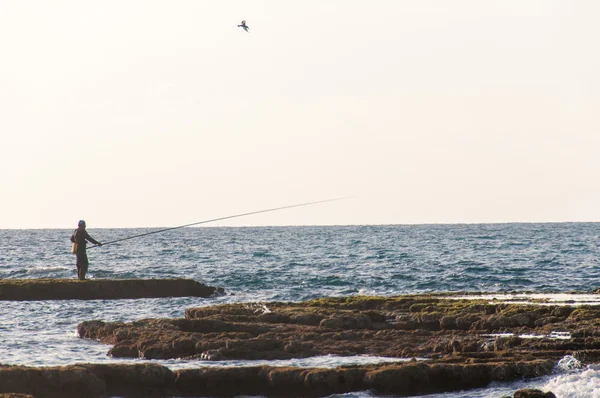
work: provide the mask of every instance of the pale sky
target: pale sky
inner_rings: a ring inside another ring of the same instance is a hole
[[[245,212],[343,196],[353,199],[241,218],[212,225],[294,225],[600,221],[600,117],[600,54],[598,50],[600,2],[589,0],[410,0],[194,1],[139,0],[0,0],[0,228],[74,228],[79,219],[85,219],[90,227],[167,227]],[[250,34],[235,26],[244,18],[250,27]]]

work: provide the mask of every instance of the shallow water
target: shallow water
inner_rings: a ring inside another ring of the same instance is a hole
[[[226,289],[227,295],[210,299],[184,298],[130,300],[3,302],[0,308],[0,363],[38,366],[62,365],[79,362],[127,362],[106,357],[109,346],[77,338],[75,331],[77,324],[85,320],[127,321],[149,317],[182,317],[186,307],[233,302],[298,301],[318,297],[366,294],[375,295],[393,295],[411,293],[472,291],[497,293],[496,299],[527,301],[527,297],[507,294],[514,291],[541,293],[574,291],[589,292],[600,285],[600,224],[594,223],[558,224],[429,225],[411,226],[273,227],[247,228],[195,228],[179,229],[89,250],[91,278],[159,278],[186,277]],[[74,256],[69,253],[71,230],[0,230],[0,278],[75,278]],[[594,388],[600,377],[597,369],[589,368],[584,370],[560,369],[552,377],[520,383],[511,383],[465,393],[435,395],[435,397],[500,396],[522,384],[547,386],[561,397],[600,397]],[[349,358],[322,357],[313,359],[269,363],[275,365],[329,366],[384,360],[363,357]],[[90,234],[102,242],[152,231],[147,229],[89,229]],[[204,366],[246,366],[254,364],[248,361],[190,363],[174,360],[158,362],[173,368]],[[583,296],[540,296],[569,305],[585,302],[598,303],[597,296],[590,294]],[[366,392],[348,396],[369,396]],[[568,390],[559,385],[572,385]]]

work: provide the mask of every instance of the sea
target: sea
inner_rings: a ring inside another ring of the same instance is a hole
[[[182,317],[186,308],[224,303],[246,302],[266,306],[272,301],[299,301],[321,297],[368,295],[390,296],[403,294],[437,292],[466,292],[483,294],[560,297],[556,293],[581,292],[582,301],[600,305],[600,298],[590,292],[600,286],[600,223],[517,223],[509,224],[314,226],[252,227],[205,227],[176,229],[88,249],[90,264],[88,278],[96,279],[189,278],[225,289],[226,295],[209,298],[175,298],[126,300],[2,302],[0,306],[0,364],[52,366],[80,363],[141,363],[144,359],[115,359],[105,355],[110,347],[95,341],[78,338],[76,326],[84,320],[129,321],[152,317]],[[76,278],[75,257],[70,252],[72,230],[50,229],[0,230],[0,279]],[[511,396],[516,389],[527,387],[553,391],[560,398],[600,397],[600,365],[582,366],[573,358],[565,357],[550,376],[507,383],[494,383],[482,389],[432,395],[428,398],[499,397]],[[170,360],[152,361],[174,369],[208,366],[249,366],[253,365],[333,367],[348,364],[392,362],[398,358],[326,356],[284,361],[227,361],[223,362]],[[158,229],[87,229],[92,236],[103,243],[152,232]],[[365,391],[335,397],[372,397],[372,393]],[[577,305],[576,295],[564,305]]]

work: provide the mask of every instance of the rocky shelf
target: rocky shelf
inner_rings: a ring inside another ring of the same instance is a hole
[[[78,324],[78,335],[112,345],[107,355],[123,358],[210,360],[266,360],[302,358],[324,355],[354,356],[363,355],[400,358],[407,362],[364,366],[348,366],[332,369],[254,367],[250,368],[210,368],[175,371],[179,396],[276,395],[319,396],[365,390],[388,395],[417,395],[482,387],[495,380],[506,381],[549,374],[563,357],[571,354],[576,365],[600,362],[600,307],[559,305],[544,302],[521,304],[484,299],[467,299],[451,295],[413,295],[393,297],[359,297],[317,299],[299,303],[227,304],[186,309],[184,318],[144,319],[128,323],[93,320]]]
[[[109,279],[76,280],[64,279],[1,279],[0,284],[0,300],[24,301],[37,300],[65,300],[128,299],[176,297],[207,297],[224,293],[223,289],[209,286],[190,279],[125,279],[121,280]]]
[[[0,366],[0,397],[23,398],[98,398],[118,396],[131,398],[194,397],[229,397],[242,395],[265,396],[315,397],[358,391],[370,390],[380,394],[412,395],[468,388],[483,387],[493,380],[505,380],[517,377],[529,377],[550,372],[553,366],[551,360],[533,360],[520,363],[492,362],[463,364],[439,362],[434,364],[420,363],[409,363],[397,365],[347,367],[334,369],[314,369],[286,367],[253,367],[189,369],[172,371],[165,367],[155,364],[80,364],[61,367],[35,368],[15,366]],[[533,390],[525,394],[515,393],[515,397],[550,397],[554,395],[538,395]]]

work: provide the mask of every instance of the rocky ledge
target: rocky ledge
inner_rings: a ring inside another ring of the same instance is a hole
[[[63,300],[76,299],[80,300],[113,299],[159,298],[170,297],[207,297],[223,293],[223,289],[205,285],[196,281],[187,279],[157,279],[119,280],[103,279],[81,280],[55,279],[2,279],[0,283],[0,300],[26,301],[31,300]]]
[[[354,356],[363,355],[403,358],[409,362],[365,367],[346,367],[333,370],[317,369],[278,368],[202,369],[180,373],[178,391],[184,395],[230,395],[241,394],[282,395],[284,384],[298,395],[312,396],[371,389],[381,394],[413,395],[481,387],[494,380],[512,380],[524,377],[535,377],[550,373],[561,358],[570,354],[581,364],[597,362],[600,357],[600,307],[589,306],[571,307],[544,303],[523,305],[484,300],[459,299],[446,295],[417,295],[393,297],[362,297],[318,299],[299,303],[232,304],[186,309],[184,319],[146,319],[128,323],[117,322],[87,321],[78,325],[78,336],[97,340],[114,346],[107,353],[114,357],[157,359],[180,358],[192,360],[264,359],[268,360],[312,357],[322,355]],[[206,381],[190,383],[188,389],[182,380],[191,375],[211,375]],[[212,390],[191,391],[198,386],[214,386],[223,383]]]
[[[38,368],[11,366],[0,366],[0,392],[14,393],[14,397],[61,398],[94,398],[118,396],[131,398],[188,397],[208,396],[215,397],[227,397],[243,395],[311,397],[370,390],[380,394],[412,395],[468,388],[483,387],[494,380],[506,380],[516,377],[529,377],[549,372],[553,366],[553,361],[535,360],[515,364],[495,362],[465,364],[445,363],[428,364],[421,362],[415,362],[393,365],[379,365],[348,367],[333,369],[307,369],[288,367],[252,367],[192,369],[172,371],[165,367],[154,364],[124,365],[120,364],[81,364],[62,367]],[[536,397],[539,395],[519,395],[519,397]]]

